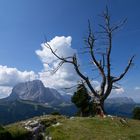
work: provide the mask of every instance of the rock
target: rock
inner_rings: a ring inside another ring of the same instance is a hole
[[[61,123],[59,122],[57,122],[56,118],[51,118],[51,120],[48,116],[48,119],[46,116],[45,118],[37,119],[39,118],[34,118],[34,119],[23,122],[22,121],[22,125],[26,130],[31,132],[32,136],[32,140],[42,140],[44,138],[46,140],[52,140],[52,136],[51,138],[49,135],[48,133],[46,137],[45,134],[46,134],[45,129],[50,126],[51,126],[55,127],[61,125]]]
[[[33,127],[37,127],[39,124],[39,122],[35,120],[34,121],[29,123],[29,126],[33,128]]]
[[[107,115],[107,117],[112,118],[110,119],[114,120],[113,116],[111,115]]]
[[[74,117],[70,117],[71,120],[75,118]]]
[[[52,125],[53,127],[61,125],[58,121],[57,123]]]
[[[31,120],[30,120],[26,122],[24,122],[24,125],[27,126],[31,123]]]
[[[52,137],[48,136],[47,137],[46,135],[45,140],[52,140]]]
[[[112,117],[114,116],[108,115],[106,116],[108,117]]]
[[[122,125],[125,126],[129,126],[127,120],[124,118],[120,118],[119,120]]]
[[[33,126],[32,132],[35,134],[42,132],[44,129],[43,130],[44,127],[43,126],[39,124],[38,126],[34,127]]]
[[[29,131],[32,132],[32,128],[28,126],[25,126],[24,128]]]

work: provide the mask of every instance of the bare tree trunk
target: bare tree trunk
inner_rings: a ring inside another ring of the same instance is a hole
[[[95,114],[100,116],[103,117],[104,117],[104,116],[106,113],[104,107],[104,100],[100,100],[100,102],[98,103],[93,102],[93,107],[94,105],[93,112],[95,112]]]
[[[100,104],[103,115],[104,114],[105,116],[106,112],[104,106],[104,101],[101,101]]]

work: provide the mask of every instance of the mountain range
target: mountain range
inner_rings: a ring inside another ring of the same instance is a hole
[[[27,82],[24,83],[20,83],[13,87],[11,94],[7,97],[2,99],[0,99],[0,124],[5,124],[15,122],[20,120],[27,119],[32,117],[41,115],[46,114],[50,114],[54,112],[59,112],[62,114],[71,116],[71,115],[75,114],[76,110],[76,108],[66,97],[61,95],[57,90],[51,88],[45,87],[41,81],[39,80],[36,80]]]
[[[14,122],[21,120],[26,119],[44,114],[50,114],[54,112],[58,112],[64,115],[73,116],[77,112],[77,108],[71,103],[71,96],[67,95],[62,95],[56,90],[52,88],[46,87],[43,84],[40,80],[33,80],[35,81],[31,81],[17,84],[12,90],[11,95],[5,98],[1,99],[0,100],[0,124],[6,124]],[[136,105],[136,104],[133,100],[133,99],[126,97],[121,97],[119,98],[115,98],[107,99],[105,103],[105,107],[106,111],[109,114],[130,117],[132,116],[132,111]]]
[[[120,116],[125,117],[130,117],[128,118],[132,117],[132,112],[136,105],[137,105],[132,98],[126,97],[113,97],[115,98],[110,98],[105,101],[105,109],[108,114]]]

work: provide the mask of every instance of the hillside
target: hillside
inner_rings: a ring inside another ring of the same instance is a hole
[[[75,114],[76,110],[75,106],[73,105],[68,105],[53,107],[44,105],[39,103],[28,101],[18,99],[18,100],[9,101],[5,100],[1,100],[0,103],[0,124],[7,124],[12,123],[23,120],[33,117],[38,116],[45,114],[50,114],[54,112],[59,112],[64,115],[68,115],[70,116]]]
[[[122,118],[110,117],[103,118],[95,117],[91,118],[87,117],[88,118],[75,117],[67,118],[63,116],[43,116],[39,117],[33,118],[32,119],[13,124],[6,126],[5,127],[5,131],[9,132],[13,138],[13,140],[17,139],[24,140],[29,140],[32,138],[33,133],[35,138],[38,134],[38,140],[40,137],[40,140],[44,138],[43,137],[47,139],[49,137],[53,139],[54,140],[102,140],[139,140],[140,136],[140,121],[136,120],[129,119],[124,123],[121,122]],[[39,128],[38,131],[34,131],[37,127]],[[29,128],[29,123],[31,127],[35,127],[30,130],[32,128]],[[36,124],[39,123],[36,127],[35,123]],[[39,127],[37,126],[41,126],[43,127]]]
[[[30,102],[19,100],[13,100],[15,101],[1,102],[0,103],[0,124],[6,124],[18,121],[25,119],[27,119],[35,116],[39,116],[44,114],[48,114],[56,110],[50,107],[46,107],[36,103]]]

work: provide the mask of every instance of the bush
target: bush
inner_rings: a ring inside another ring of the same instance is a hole
[[[12,140],[12,138],[11,134],[7,131],[1,126],[0,127],[0,140]]]
[[[140,120],[140,107],[135,107],[133,111],[133,118],[136,119]]]
[[[71,99],[72,103],[74,103],[75,104],[78,109],[79,107],[79,112],[76,114],[79,114],[81,116],[88,116],[90,111],[90,100],[91,98],[88,94],[88,92],[84,84],[82,83],[83,84],[79,84],[77,88],[77,90],[74,94]]]
[[[49,119],[42,119],[40,123],[44,126],[46,127],[44,128],[51,126],[52,124],[56,124],[57,122],[56,118],[51,118]]]
[[[56,112],[52,112],[51,115],[61,115],[59,112],[55,111]]]

